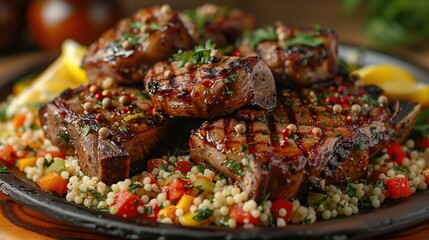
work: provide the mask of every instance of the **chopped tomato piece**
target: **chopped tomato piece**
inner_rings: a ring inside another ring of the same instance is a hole
[[[124,217],[133,218],[137,217],[139,215],[138,208],[140,206],[144,207],[142,200],[136,195],[130,192],[122,192],[117,195],[115,199],[114,206],[118,206],[118,210],[116,214],[117,215]]]
[[[251,214],[250,212],[245,212],[240,205],[235,205],[231,210],[230,214],[230,218],[234,219],[237,223],[245,223],[245,219],[248,219],[249,222],[247,223],[258,224],[259,220],[258,218],[254,218]]]
[[[16,154],[16,152],[11,145],[6,145],[4,149],[0,153],[0,160],[2,160],[11,164],[15,164],[15,161],[17,157]]]
[[[185,192],[185,185],[189,184],[187,183],[189,182],[184,180],[177,178],[170,182],[167,187],[168,191],[168,199],[173,202],[177,202],[182,196]]]
[[[428,184],[429,184],[429,168],[425,168],[422,174],[425,178],[425,183]]]
[[[187,174],[191,169],[193,165],[192,164],[191,162],[187,161],[178,161],[177,163],[176,170],[178,170],[182,172],[183,174]]]
[[[53,158],[57,158],[55,157],[61,158],[65,158],[65,154],[62,153],[58,151],[45,151],[41,150],[37,153],[36,157],[44,157],[49,153],[52,157]]]
[[[390,197],[393,198],[398,198],[407,197],[411,195],[412,193],[410,188],[409,183],[407,178],[391,178],[386,181],[386,186],[387,186],[390,193]]]
[[[164,164],[164,160],[163,160],[159,158],[153,158],[148,161],[147,168],[147,170],[150,174],[152,172],[154,168],[159,168],[159,167],[163,162]]]
[[[273,202],[270,211],[271,209],[271,213],[274,215],[275,219],[279,218],[283,218],[287,223],[290,220],[292,213],[293,204],[286,200],[280,199]]]
[[[158,205],[156,204],[154,205],[149,205],[145,207],[145,211],[142,217],[143,219],[155,221],[157,219],[160,209]]]
[[[150,183],[152,184],[157,183],[156,178],[150,173],[145,172],[140,180],[140,183],[144,184],[144,180],[147,176],[148,177],[151,179]]]
[[[415,141],[415,145],[419,148],[424,149],[429,148],[429,138],[425,138],[421,139],[416,139]]]
[[[390,159],[390,161],[396,162],[400,165],[402,164],[402,160],[406,157],[406,154],[402,147],[399,143],[395,142],[391,142],[387,147],[387,154],[389,155]]]
[[[59,195],[63,195],[63,194],[67,193],[67,185],[69,181],[62,178],[61,175],[55,172],[52,172],[48,174],[37,180],[37,183],[41,189],[41,190],[46,191],[50,191],[54,192]]]

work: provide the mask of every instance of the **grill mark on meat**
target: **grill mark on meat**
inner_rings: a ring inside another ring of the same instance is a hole
[[[369,158],[383,149],[391,138],[387,137],[394,132],[398,132],[397,140],[403,139],[403,135],[407,135],[418,111],[419,105],[392,102],[387,106],[379,106],[365,105],[361,96],[366,93],[349,85],[345,85],[347,91],[341,94],[346,94],[352,98],[348,105],[357,104],[362,105],[362,112],[357,115],[350,112],[350,106],[344,106],[343,111],[333,116],[332,109],[326,112],[331,115],[317,114],[317,121],[308,120],[311,110],[306,107],[310,104],[315,104],[318,96],[337,93],[338,84],[332,87],[314,88],[313,92],[297,90],[283,90],[278,97],[278,105],[272,112],[248,108],[239,111],[228,119],[235,123],[245,123],[248,128],[248,136],[240,138],[236,137],[231,124],[227,129],[209,129],[209,125],[216,126],[225,119],[206,122],[202,128],[195,130],[191,136],[190,144],[192,160],[206,162],[222,173],[234,180],[245,190],[251,192],[253,198],[260,200],[267,192],[271,192],[271,199],[288,198],[294,197],[299,191],[303,193],[308,189],[315,191],[322,191],[327,184],[337,184],[365,177],[366,170]],[[218,162],[227,159],[232,159],[238,162],[245,157],[249,159],[253,174],[243,166],[244,174],[242,178],[238,177],[227,168],[219,166]],[[289,123],[294,123],[298,128],[297,137],[289,139],[289,144],[284,146],[280,145],[277,137],[282,135],[282,131]],[[248,143],[252,141],[258,142],[246,153],[240,152],[239,144]],[[315,136],[312,132],[313,127],[320,127],[324,134],[320,137]],[[223,146],[223,139],[230,137],[232,142],[228,151]],[[319,107],[332,108],[332,104],[327,104],[325,99],[320,99]],[[210,140],[213,145],[205,145],[207,135],[215,136]],[[259,116],[265,116],[265,124],[257,120]],[[265,137],[261,136],[261,131],[267,131],[271,135]],[[396,113],[403,110],[400,119]],[[359,148],[360,143],[365,145],[364,149]]]

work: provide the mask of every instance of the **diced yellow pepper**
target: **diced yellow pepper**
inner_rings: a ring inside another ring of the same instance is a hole
[[[35,166],[37,158],[35,157],[28,157],[30,158],[25,158],[19,159],[17,160],[17,164],[19,171],[24,171],[24,169],[28,166],[32,167]]]
[[[179,200],[176,207],[178,208],[182,208],[184,212],[184,213],[188,212],[192,204],[195,197],[191,195],[185,194]]]
[[[173,220],[176,216],[175,214],[176,208],[174,205],[169,205],[171,206],[165,207],[159,211],[158,216],[159,217],[161,216],[165,218],[167,217]]]
[[[197,179],[193,182],[194,187],[193,192],[194,195],[201,194],[204,196],[208,194],[213,193],[214,187],[215,189],[215,184],[207,179],[202,177]],[[204,192],[201,192],[202,191]]]
[[[199,222],[193,219],[193,218],[195,215],[195,213],[187,213],[189,214],[185,214],[180,220],[181,224],[185,226],[200,226],[205,222]]]

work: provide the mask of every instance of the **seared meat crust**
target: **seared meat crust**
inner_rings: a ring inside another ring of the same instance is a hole
[[[112,77],[116,82],[128,84],[141,82],[147,71],[150,66],[159,61],[165,60],[180,49],[189,49],[193,47],[194,42],[179,17],[177,12],[173,11],[168,5],[162,5],[140,10],[130,17],[122,20],[114,27],[105,32],[99,39],[90,46],[81,66],[86,70],[89,80],[94,83],[100,80],[100,76],[107,76]]]
[[[92,177],[97,177],[107,184],[114,183],[129,177],[130,170],[135,171],[143,168],[145,160],[149,158],[154,149],[160,141],[166,125],[166,119],[154,110],[151,102],[142,90],[131,88],[124,88],[110,89],[106,91],[93,85],[84,85],[76,89],[64,91],[61,95],[52,101],[43,105],[39,111],[40,120],[46,137],[62,151],[70,155],[77,155],[79,159],[79,165],[84,173]],[[91,86],[96,90],[90,91]]]
[[[214,63],[199,65],[195,65],[191,70],[184,67],[179,68],[179,62],[161,62],[156,64],[149,72],[145,78],[145,82],[146,88],[156,108],[161,110],[169,115],[175,116],[201,117],[205,118],[221,116],[232,112],[249,103],[267,109],[271,109],[275,107],[276,101],[276,92],[274,80],[271,71],[263,61],[258,57],[254,56],[249,58],[229,57],[222,57]]]
[[[331,29],[323,29],[317,30],[305,28],[296,28],[278,23],[275,28],[276,33],[271,34],[271,40],[264,40],[256,44],[254,50],[245,39],[240,45],[240,51],[243,56],[249,56],[258,55],[265,61],[272,71],[279,87],[283,87],[295,83],[303,85],[307,85],[331,79],[337,74],[339,65],[338,52],[338,37],[335,31]],[[269,33],[270,27],[264,29]]]

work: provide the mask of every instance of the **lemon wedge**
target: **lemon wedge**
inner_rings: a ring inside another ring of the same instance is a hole
[[[382,88],[386,96],[391,99],[412,101],[417,102],[425,106],[429,106],[429,85],[417,81],[411,73],[400,67],[393,65],[381,64],[383,65],[372,65],[358,69],[352,72],[350,76],[356,76],[360,78],[365,85],[376,85]]]
[[[85,83],[88,81],[84,70],[80,67],[81,65],[82,60],[87,50],[87,48],[81,45],[75,41],[70,39],[67,39],[63,44],[61,49],[62,51],[62,56],[64,60],[65,67],[73,77],[74,79],[75,80],[81,83]]]
[[[63,91],[69,88],[75,88],[83,83],[87,82],[86,77],[82,79],[78,66],[80,66],[80,59],[78,65],[76,59],[79,55],[84,56],[80,52],[83,47],[79,46],[76,42],[72,42],[68,40],[63,43],[62,50],[63,50],[62,54],[39,75],[34,79],[33,83],[13,98],[8,107],[6,113],[9,118],[22,107],[27,105],[44,103],[51,100],[57,96]]]

